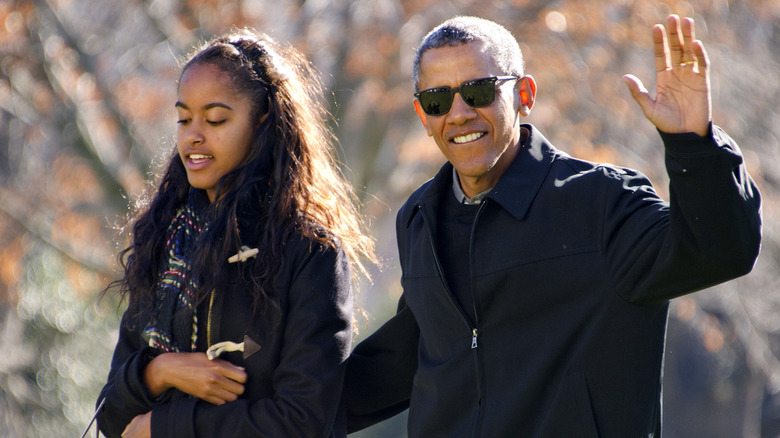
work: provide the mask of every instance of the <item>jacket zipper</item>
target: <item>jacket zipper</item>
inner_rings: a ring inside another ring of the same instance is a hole
[[[477,338],[478,332],[477,327],[473,327],[464,311],[455,301],[451,293],[444,275],[442,266],[441,266],[435,246],[433,234],[428,223],[425,219],[426,215],[421,204],[418,204],[418,208],[422,214],[423,220],[430,242],[435,264],[440,275],[440,277],[448,299],[452,306],[457,310],[460,315],[462,320],[471,334],[471,348],[473,349],[477,348]]]
[[[207,316],[207,350],[211,347],[212,343],[211,326],[212,328],[212,311],[215,298],[215,289],[213,289],[210,294],[208,311]]]
[[[482,422],[484,417],[482,374],[479,353],[476,349],[477,347],[477,326],[479,326],[478,299],[474,277],[474,265],[473,254],[476,231],[479,219],[487,204],[488,200],[487,198],[481,202],[473,222],[470,236],[469,249],[469,254],[470,284],[472,295],[472,302],[475,319],[475,327],[473,331],[472,349],[474,349],[474,358],[478,392],[478,414],[477,421],[474,428],[474,437],[479,437],[481,433]]]
[[[457,304],[449,288],[436,250],[432,231],[426,218],[426,214],[422,204],[418,204],[418,208],[421,214],[430,241],[435,264],[440,275],[441,280],[449,301],[458,312],[469,330],[471,334],[471,346],[475,368],[478,399],[477,412],[477,419],[474,425],[474,437],[478,437],[481,431],[483,390],[481,376],[481,370],[478,353],[478,327],[479,317],[477,312],[476,299],[473,293],[473,278],[470,274],[472,290],[472,303],[474,311],[475,322],[473,328],[468,317],[462,307]],[[471,268],[471,248],[473,241],[477,220],[479,216],[484,208],[485,202],[483,201],[476,215],[470,238],[469,263]]]

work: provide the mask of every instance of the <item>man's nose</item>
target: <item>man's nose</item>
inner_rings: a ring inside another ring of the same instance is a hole
[[[464,118],[469,118],[473,117],[476,113],[475,109],[472,106],[468,105],[462,97],[461,93],[458,90],[453,97],[452,105],[448,115],[451,118],[457,119]]]

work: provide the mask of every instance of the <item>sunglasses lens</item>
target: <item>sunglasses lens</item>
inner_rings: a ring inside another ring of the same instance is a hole
[[[493,77],[465,82],[459,87],[452,89],[446,87],[426,90],[415,94],[419,101],[425,113],[429,115],[436,116],[443,115],[450,111],[455,93],[460,93],[462,98],[466,104],[474,108],[487,106],[493,103],[496,91],[495,90],[497,80],[504,80],[515,77]]]
[[[491,104],[495,98],[495,85],[491,82],[486,83],[476,83],[464,85],[461,88],[461,96],[468,105],[472,107],[483,107]]]
[[[445,114],[450,110],[453,98],[453,94],[451,90],[447,89],[448,90],[432,90],[424,92],[419,95],[419,100],[426,114],[436,116]]]

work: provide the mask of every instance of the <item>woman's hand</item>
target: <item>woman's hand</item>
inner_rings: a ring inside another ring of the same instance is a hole
[[[151,438],[151,411],[145,414],[136,416],[128,425],[123,432],[121,436],[123,438]]]
[[[153,397],[157,397],[171,388],[176,388],[185,393],[216,405],[220,405],[237,399],[244,391],[247,375],[244,369],[221,359],[209,360],[205,353],[163,353],[152,360],[145,368],[143,379]]]

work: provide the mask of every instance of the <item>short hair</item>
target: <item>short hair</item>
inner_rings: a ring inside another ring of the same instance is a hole
[[[522,53],[516,39],[506,28],[495,22],[482,18],[470,16],[458,16],[442,23],[427,34],[417,50],[413,65],[413,77],[415,90],[419,91],[420,62],[423,55],[427,50],[447,46],[452,47],[473,42],[483,42],[483,49],[496,63],[504,75],[523,76],[524,64]]]

